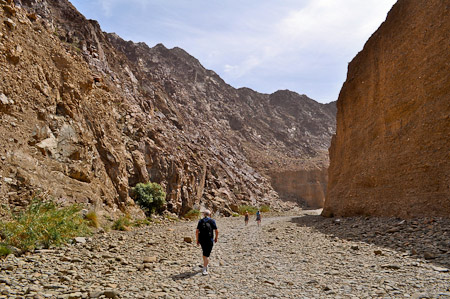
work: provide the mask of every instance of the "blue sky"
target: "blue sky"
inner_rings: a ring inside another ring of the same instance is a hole
[[[146,43],[151,47],[161,42],[168,48],[179,46],[195,57],[207,68],[215,71],[228,83],[235,87],[249,87],[259,92],[270,93],[280,89],[288,89],[308,96],[322,103],[330,102],[337,99],[340,89],[346,77],[347,65],[362,48],[366,41],[385,19],[395,0],[225,0],[71,0],[72,4],[88,18],[98,20],[103,31],[116,33],[126,40]]]

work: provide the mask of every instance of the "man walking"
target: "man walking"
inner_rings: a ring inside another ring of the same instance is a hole
[[[205,210],[203,213],[204,217],[198,223],[196,231],[196,239],[197,245],[201,245],[202,250],[203,254],[203,268],[202,275],[208,275],[208,269],[209,257],[213,247],[214,243],[218,241],[218,235],[219,233],[216,224],[214,220],[210,218],[211,214],[210,210]],[[213,230],[215,235],[213,239]]]

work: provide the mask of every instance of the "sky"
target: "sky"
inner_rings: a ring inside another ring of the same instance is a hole
[[[136,42],[144,42],[151,47],[162,42],[167,48],[181,47],[200,61],[205,68],[213,70],[229,84],[237,88],[248,87],[262,93],[271,93],[281,89],[288,89],[307,96],[319,102],[326,103],[337,99],[342,85],[346,78],[348,64],[363,47],[366,41],[385,19],[395,0],[204,0],[69,0],[86,18],[98,20],[103,31],[116,33],[124,39]]]

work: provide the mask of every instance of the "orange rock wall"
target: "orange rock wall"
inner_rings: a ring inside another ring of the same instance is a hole
[[[422,216],[450,216],[450,2],[439,0],[399,0],[389,13],[386,20],[367,42],[364,48],[349,65],[348,74],[337,103],[337,131],[331,145],[328,190],[323,215],[328,216],[372,215],[405,217]]]
[[[318,169],[318,167],[317,169],[292,171],[275,172],[270,174],[271,182],[273,187],[278,193],[282,200],[295,202],[304,207],[311,208],[322,208],[324,204],[327,182],[327,168]]]

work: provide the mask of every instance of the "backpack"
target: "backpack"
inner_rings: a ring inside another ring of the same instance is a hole
[[[205,220],[203,219],[200,224],[199,235],[199,239],[203,241],[210,240],[213,238],[213,230],[210,221],[210,219]]]

